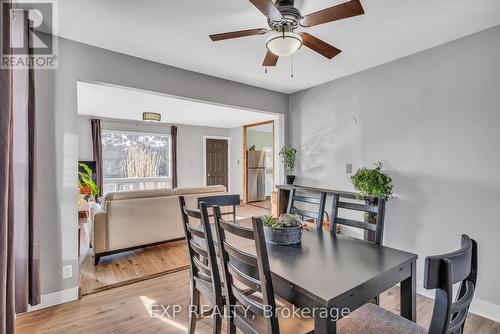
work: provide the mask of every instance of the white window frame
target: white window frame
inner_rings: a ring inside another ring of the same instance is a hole
[[[103,178],[103,187],[106,182],[111,180],[113,184],[114,183],[118,184],[123,183],[146,182],[164,182],[168,183],[172,186],[172,138],[171,134],[156,132],[148,132],[134,131],[124,130],[106,129],[102,129],[102,132],[108,132],[121,134],[144,135],[148,136],[169,137],[168,144],[169,159],[168,170],[168,177],[157,177],[135,178]]]

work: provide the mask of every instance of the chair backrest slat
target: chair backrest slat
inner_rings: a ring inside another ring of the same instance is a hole
[[[347,209],[352,210],[366,212],[377,213],[378,211],[378,207],[373,205],[347,202],[339,202],[338,205],[339,208]]]
[[[225,241],[223,241],[225,249],[225,250],[229,255],[246,264],[256,267],[257,265],[257,259],[252,255],[243,251],[237,249],[229,244]]]
[[[424,287],[428,289],[436,289],[435,304],[431,322],[429,330],[429,334],[462,334],[470,305],[472,302],[475,290],[477,278],[477,245],[475,241],[466,235],[462,235],[461,248],[457,251],[441,255],[427,257],[425,262]],[[455,301],[453,303],[453,284],[460,283],[458,293]]]
[[[234,323],[238,329],[239,328],[244,334],[261,334],[260,331],[260,327],[255,323],[251,324],[253,321],[249,319],[245,319],[241,316],[235,312],[234,311],[233,319]]]
[[[257,333],[266,333],[270,334],[279,333],[279,327],[276,315],[276,307],[270,269],[261,218],[252,218],[252,229],[224,221],[219,207],[215,206],[214,212],[219,250],[223,272],[227,306],[229,313],[230,326],[234,325],[244,333],[252,334]],[[256,255],[239,250],[231,243],[227,235],[233,235],[248,240],[254,241]],[[238,286],[242,285],[248,287],[254,292],[260,292],[262,297],[257,299],[244,292]],[[241,312],[241,308],[250,310],[252,312]]]
[[[208,254],[206,250],[197,242],[192,240],[189,240],[190,248],[191,246],[192,250],[200,256],[203,257],[208,258]]]
[[[296,201],[313,204],[320,204],[320,198],[308,197],[307,196],[295,195],[294,201]]]
[[[381,198],[376,199],[376,205],[365,200],[364,204],[352,202],[350,197],[347,202],[340,194],[336,193],[333,197],[331,214],[330,231],[337,234],[337,225],[347,226],[364,230],[365,234],[364,239],[379,245],[383,244],[383,235],[385,212],[385,199]],[[346,218],[339,217],[339,209],[346,211],[362,212],[375,215],[375,224],[366,220],[362,221]]]
[[[236,277],[241,282],[249,288],[255,291],[261,291],[261,287],[260,282],[259,280],[254,278],[238,269],[237,267],[230,263],[228,263],[228,270],[233,277]]]
[[[365,230],[376,231],[376,225],[370,223],[353,220],[344,218],[337,218],[336,220],[336,224],[339,224],[352,227],[364,229]]]
[[[297,210],[293,210],[292,213],[296,214],[302,217],[306,217],[314,219],[317,219],[318,217],[318,213],[305,210],[295,209]]]
[[[237,301],[246,309],[249,310],[256,315],[263,317],[264,315],[264,306],[256,301],[247,296],[241,291],[237,288],[233,286],[232,288],[232,292]]]
[[[473,283],[469,281],[466,281],[466,291],[464,295],[455,301],[452,305],[452,313],[456,313],[468,307],[471,303],[474,295],[475,289]]]
[[[199,280],[209,283],[210,289],[208,298],[218,304],[217,307],[221,308],[223,299],[222,296],[222,288],[218,265],[217,256],[209,220],[207,205],[201,201],[199,211],[191,210],[186,207],[185,198],[179,195],[179,201],[186,241],[188,248],[190,263],[190,271],[192,288]],[[199,226],[194,226],[190,224],[190,219],[199,221]]]
[[[186,227],[190,234],[195,236],[203,240],[205,239],[205,232],[200,228],[192,226],[189,222],[187,224],[186,222]]]
[[[326,201],[326,192],[320,192],[319,194],[307,193],[297,193],[297,190],[294,188],[290,190],[288,206],[287,207],[287,213],[294,213],[302,217],[311,218],[315,220],[317,230],[323,230],[323,224]],[[296,206],[297,203],[303,203],[308,204],[308,208],[313,207],[317,209],[314,211],[303,209]]]
[[[220,220],[220,225],[227,231],[230,233],[242,238],[248,239],[252,239],[254,238],[254,234],[253,230],[242,226],[238,226],[234,224],[231,224],[222,220],[221,222]]]
[[[213,206],[226,207],[232,207],[232,211],[228,212],[223,212],[222,215],[233,215],[233,221],[236,221],[236,206],[240,205],[240,194],[234,195],[220,195],[214,196],[198,197],[198,204],[201,202],[205,202],[208,208],[212,208]],[[213,217],[213,213],[208,216]]]
[[[209,277],[210,277],[211,273],[211,269],[206,265],[201,262],[196,256],[194,259],[193,257],[193,262],[197,269],[198,274],[202,273],[203,274]],[[211,279],[210,280],[211,282]]]

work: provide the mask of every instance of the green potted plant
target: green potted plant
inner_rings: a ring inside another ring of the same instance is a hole
[[[363,199],[367,196],[370,197],[370,204],[374,205],[378,205],[378,199],[381,198],[388,200],[392,195],[393,188],[392,179],[387,173],[383,171],[383,165],[381,162],[377,162],[374,168],[365,168],[358,169],[356,173],[350,178],[356,190],[360,192],[359,199]],[[369,222],[374,223],[376,217],[374,213],[365,213],[365,220]]]
[[[283,147],[279,153],[281,157],[283,164],[285,168],[286,178],[286,183],[289,184],[293,184],[295,179],[295,175],[293,175],[293,171],[295,167],[295,163],[297,150],[294,148],[287,145]]]
[[[300,243],[302,235],[302,230],[308,226],[302,221],[298,215],[294,214],[283,214],[278,218],[270,216],[263,216],[262,220],[264,228],[264,233],[266,242],[274,244],[287,245]]]
[[[89,196],[89,195],[95,199],[98,194],[99,194],[100,190],[96,183],[94,181],[92,177],[92,171],[87,165],[83,163],[78,164],[83,168],[84,172],[79,172],[78,185],[81,195]]]

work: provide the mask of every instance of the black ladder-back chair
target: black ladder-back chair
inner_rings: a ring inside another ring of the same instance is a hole
[[[220,208],[214,207],[218,244],[226,292],[226,306],[229,311],[228,328],[228,333],[235,334],[237,328],[246,334],[279,334],[279,326],[276,314],[276,306],[268,259],[267,250],[264,237],[262,222],[260,218],[252,218],[253,229],[226,222],[222,219]],[[237,236],[244,239],[255,240],[256,256],[238,249],[228,242],[227,235]],[[261,300],[249,296],[248,289],[262,294]],[[245,291],[239,287],[245,286]]]
[[[359,203],[349,202],[341,199],[341,195],[336,192],[333,196],[330,227],[329,228],[330,232],[337,233],[337,225],[343,225],[364,230],[364,239],[378,245],[382,245],[383,239],[384,220],[385,212],[385,199],[378,199],[378,205],[372,205],[367,201],[363,204]],[[339,209],[351,210],[366,213],[372,213],[376,215],[376,220],[375,224],[364,221],[360,221],[346,218],[339,217]],[[379,296],[375,296],[373,302],[379,306],[380,299]]]
[[[179,201],[182,215],[183,225],[189,253],[190,261],[190,276],[191,280],[190,293],[190,299],[191,311],[189,317],[189,333],[194,334],[196,325],[197,318],[208,314],[199,314],[200,294],[203,294],[214,307],[213,318],[213,333],[217,334],[221,332],[222,319],[221,314],[224,308],[224,299],[222,293],[222,289],[220,275],[217,262],[217,257],[208,215],[207,206],[204,202],[199,203],[200,211],[191,210],[186,207],[184,196],[179,196]],[[196,226],[192,225],[189,220],[190,218],[195,219],[200,221],[200,225]],[[197,310],[195,315],[192,308]]]
[[[349,318],[344,318],[337,323],[337,332],[344,334],[367,332],[372,333],[397,334],[462,334],[469,307],[473,299],[477,276],[477,243],[466,235],[462,235],[461,242],[461,248],[457,251],[442,255],[427,257],[425,263],[424,285],[425,289],[436,289],[433,313],[429,330],[425,329],[413,322],[375,305],[367,304],[350,314]],[[453,285],[460,283],[456,300],[453,303]]]
[[[362,229],[365,231],[365,240],[372,242],[378,245],[382,245],[383,241],[384,220],[385,212],[385,207],[386,201],[382,198],[378,198],[378,204],[376,205],[369,204],[367,200],[364,204],[343,201],[340,194],[334,194],[333,198],[331,215],[330,232],[337,233],[337,225],[342,225]],[[376,223],[374,224],[365,221],[361,221],[344,218],[339,217],[339,209],[352,210],[367,213],[372,213],[376,215]]]
[[[424,286],[427,289],[436,289],[435,304],[431,322],[429,330],[429,334],[462,334],[469,307],[473,299],[477,278],[477,243],[472,239],[466,235],[462,235],[461,240],[461,249],[454,252],[442,255],[427,257],[425,263]],[[457,298],[453,303],[453,284],[460,283]]]
[[[223,212],[222,215],[233,215],[233,222],[237,221],[236,220],[236,206],[240,205],[240,195],[220,195],[218,196],[214,196],[202,197],[198,198],[198,207],[200,202],[205,202],[208,208],[211,208],[215,206],[224,207],[232,206],[232,212]],[[212,215],[208,215],[213,218],[213,213]]]
[[[304,217],[315,219],[316,223],[316,230],[322,230],[323,226],[323,222],[325,209],[326,197],[326,192],[320,192],[318,196],[312,196],[312,194],[306,193],[297,194],[296,189],[290,189],[289,200],[287,209],[287,213],[293,213],[298,215]],[[306,203],[317,206],[317,211],[312,211],[300,209],[295,206],[296,202]]]

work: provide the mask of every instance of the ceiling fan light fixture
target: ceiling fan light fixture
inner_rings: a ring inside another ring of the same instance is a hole
[[[143,112],[143,119],[144,121],[155,122],[160,122],[161,120],[161,115],[160,113],[148,112]]]
[[[277,32],[269,37],[266,42],[266,46],[268,50],[277,56],[282,57],[286,57],[291,55],[298,51],[302,45],[302,37],[294,32]]]

